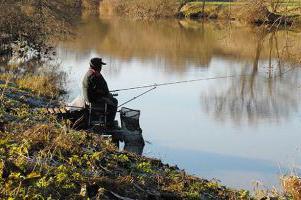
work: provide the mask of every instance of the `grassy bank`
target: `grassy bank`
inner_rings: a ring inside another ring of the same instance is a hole
[[[184,172],[175,167],[164,164],[159,160],[139,156],[125,152],[120,152],[107,140],[98,135],[86,132],[80,132],[69,129],[67,124],[45,114],[42,108],[54,102],[44,96],[37,96],[36,92],[30,89],[21,88],[15,83],[6,83],[0,80],[0,153],[0,199],[7,199],[94,199],[121,199],[125,197],[137,199],[250,199],[249,193],[245,191],[240,191],[227,188],[214,181],[209,181],[188,175]]]
[[[182,7],[181,8],[179,12],[179,15],[184,17],[187,18],[197,19],[200,18],[229,19],[234,17],[231,13],[231,12],[235,12],[234,9],[236,9],[239,4],[237,2],[235,7],[233,7],[233,3],[229,2],[208,2],[203,6],[203,2],[188,2]],[[233,10],[228,10],[231,9]]]
[[[260,24],[268,23],[273,24],[285,24],[300,23],[300,19],[299,15],[301,14],[299,1],[279,1],[255,0],[229,1],[191,1],[165,0],[157,0],[153,1],[147,0],[129,0],[125,1],[119,0],[105,0],[100,3],[100,11],[101,15],[108,15],[127,16],[135,18],[157,18],[162,17],[166,18],[177,17],[193,18],[194,19],[207,18],[222,19],[244,21],[244,22]]]
[[[301,13],[300,11],[301,5],[299,1],[276,1],[254,0],[242,0],[244,1],[226,2],[227,1],[221,2],[190,2],[186,4],[181,8],[180,13],[183,16],[187,18],[200,18],[207,17],[205,18],[226,19],[234,20],[256,24],[273,24],[277,25],[287,23],[287,24],[300,23],[300,18],[299,16]]]

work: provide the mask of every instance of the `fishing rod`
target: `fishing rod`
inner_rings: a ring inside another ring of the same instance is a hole
[[[138,98],[156,89],[158,87],[154,87],[144,92],[139,95],[134,97],[127,101],[118,106],[118,108],[119,108],[131,102],[132,101],[133,101]]]
[[[153,87],[157,87],[171,85],[186,83],[190,83],[193,82],[209,80],[222,79],[237,77],[237,75],[231,75],[229,76],[222,76],[216,77],[202,78],[187,80],[181,81],[169,82],[156,84],[156,83],[148,85],[145,85],[133,87],[128,88],[118,89],[110,91],[111,92],[116,92],[132,90],[147,88]],[[238,75],[241,76],[247,76],[245,75]]]
[[[118,106],[118,108],[119,108],[131,102],[144,95],[156,89],[158,87],[154,87],[150,89],[130,99]],[[83,109],[84,107],[77,106],[65,105],[66,108],[72,108],[79,109]]]
[[[135,87],[126,88],[122,89],[118,89],[110,91],[111,93],[123,91],[133,90],[147,88],[152,88],[134,97],[119,105],[118,108],[119,108],[129,103],[146,94],[156,89],[157,87],[162,86],[172,85],[185,83],[189,83],[193,82],[209,80],[224,79],[229,78],[247,76],[245,75],[231,75],[229,76],[222,76],[216,77],[202,78],[187,80],[181,81],[169,82],[157,84],[144,85]],[[72,106],[66,105],[66,107],[71,108],[81,108],[83,107]],[[117,96],[117,94],[113,94],[113,96]]]

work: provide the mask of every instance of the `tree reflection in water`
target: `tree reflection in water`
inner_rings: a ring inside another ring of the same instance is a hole
[[[123,71],[113,62],[130,62],[137,59],[147,63],[151,60],[151,65],[138,66],[142,68],[148,67],[158,68],[165,73],[183,74],[196,68],[210,71],[213,66],[214,61],[219,59],[239,64],[232,72],[227,74],[247,75],[231,79],[229,85],[223,84],[213,86],[207,94],[203,94],[202,99],[206,111],[218,119],[224,120],[229,117],[238,123],[244,120],[255,123],[257,120],[268,119],[274,120],[285,119],[292,113],[298,109],[299,101],[299,96],[295,89],[299,79],[299,69],[295,67],[300,60],[299,52],[301,48],[300,34],[297,30],[291,31],[287,30],[269,31],[263,29],[239,25],[212,23],[200,23],[193,21],[160,20],[156,21],[132,21],[124,19],[94,19],[86,21],[80,26],[77,37],[73,40],[64,42],[61,46],[67,51],[71,49],[79,60],[81,56],[90,55],[91,51],[111,58],[111,69],[115,74]],[[231,70],[226,67],[221,67],[226,71]]]
[[[244,66],[234,72],[238,75],[229,81],[230,83],[223,88],[221,85],[212,87],[208,93],[202,96],[202,102],[207,113],[211,114],[217,119],[222,121],[231,120],[238,124],[245,122],[252,124],[256,124],[262,120],[278,121],[285,119],[298,110],[300,103],[300,94],[297,87],[300,82],[300,70],[297,63],[288,61],[288,58],[295,56],[292,52],[296,49],[290,49],[289,42],[280,49],[278,41],[279,37],[283,37],[283,33],[274,31],[270,31],[258,30],[257,37],[256,46],[253,51],[254,53],[252,62],[245,62]],[[262,58],[262,53],[264,49],[268,52],[268,57]]]

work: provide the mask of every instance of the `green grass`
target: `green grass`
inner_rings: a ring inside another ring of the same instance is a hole
[[[214,1],[212,2],[206,2],[204,9],[204,14],[210,18],[229,19],[239,19],[243,16],[246,14],[241,14],[241,10],[248,10],[245,5],[250,6],[244,2],[234,2],[224,1],[222,2]],[[266,5],[270,12],[275,12],[279,14],[287,15],[291,15],[293,16],[301,14],[301,1],[284,1],[273,8],[272,9],[272,5],[268,1]],[[181,13],[186,17],[197,16],[198,14],[203,12],[203,1],[193,1],[185,4],[181,9]],[[294,20],[298,23],[297,19]]]

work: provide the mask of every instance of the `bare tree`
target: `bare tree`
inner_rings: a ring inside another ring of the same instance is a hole
[[[23,42],[25,44],[39,52],[45,49],[47,43],[53,38],[57,38],[65,34],[70,32],[70,26],[75,18],[76,14],[75,9],[72,5],[75,4],[76,0],[67,1],[61,0],[40,0],[36,1],[32,0],[12,0],[10,1],[5,1],[0,3],[0,40],[4,39],[9,43]]]

